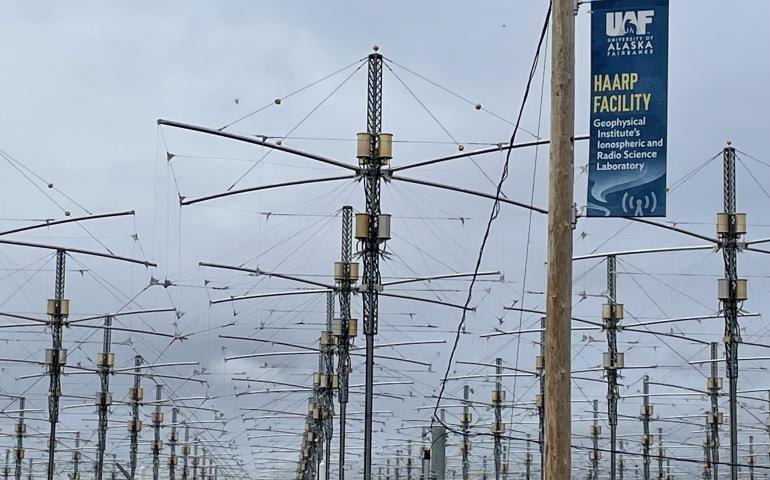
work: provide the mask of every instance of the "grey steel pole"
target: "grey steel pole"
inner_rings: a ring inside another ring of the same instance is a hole
[[[103,344],[102,352],[97,355],[97,368],[100,380],[101,387],[97,398],[98,422],[98,437],[96,471],[96,480],[103,480],[104,455],[106,447],[107,437],[109,406],[112,403],[111,394],[109,390],[109,376],[114,365],[114,355],[111,351],[111,329],[113,317],[107,314],[104,319]]]
[[[573,188],[574,170],[574,56],[575,0],[553,0],[551,23],[552,38],[551,71],[551,136],[549,171],[549,194],[546,308],[549,317],[546,333],[546,363],[549,372],[545,379],[545,463],[544,480],[563,480],[571,477],[571,358],[573,222],[575,217]]]
[[[446,429],[443,424],[444,420],[444,410],[442,409],[440,413],[442,422],[434,425],[431,430],[431,461],[430,459],[431,467],[432,479],[439,480],[445,480],[446,470]]]
[[[658,456],[658,479],[663,480],[666,478],[664,472],[664,467],[663,467],[665,452],[663,445],[663,428],[658,428],[659,441]]]
[[[422,461],[421,468],[421,480],[430,480],[431,460],[431,449],[428,443],[428,428],[423,426],[422,433],[422,442],[423,446],[421,449],[421,457]]]
[[[340,314],[340,318],[335,323],[337,327],[333,332],[337,338],[338,372],[338,399],[340,411],[339,420],[339,457],[338,474],[339,480],[345,480],[346,429],[347,407],[349,391],[349,376],[351,369],[350,353],[351,305],[352,285],[356,282],[352,275],[352,234],[353,210],[351,206],[343,206],[342,211],[342,237],[341,256],[342,276],[338,279]]]
[[[5,456],[5,463],[4,472],[3,476],[4,480],[9,480],[10,467],[9,466],[10,449],[6,449]]]
[[[46,363],[49,369],[50,383],[48,398],[50,429],[48,451],[47,478],[53,480],[55,467],[56,431],[59,415],[59,402],[61,394],[61,371],[66,362],[66,350],[62,348],[62,332],[64,320],[69,314],[69,301],[64,298],[64,292],[66,251],[59,249],[56,253],[55,286],[55,294],[54,299],[48,301],[48,313],[51,319],[52,348],[46,351]]]
[[[527,435],[525,466],[525,480],[531,480],[531,466],[532,462],[531,443],[530,439],[532,435],[528,434]]]
[[[598,443],[600,431],[600,427],[598,423],[598,400],[593,400],[593,423],[591,426],[591,433],[593,445],[593,448],[590,455],[591,465],[591,480],[598,480],[599,476],[599,470],[598,468],[600,452]]]
[[[722,379],[719,375],[718,364],[718,345],[715,341],[710,344],[711,364],[711,374],[707,381],[707,385],[712,408],[707,416],[707,427],[710,431],[709,440],[710,438],[711,462],[713,473],[713,478],[717,480],[719,477],[718,473],[719,469],[719,450],[720,446],[719,429],[722,422],[722,415],[719,411],[719,393],[722,387]]]
[[[625,465],[624,460],[622,453],[619,455],[618,462],[618,480],[624,480],[624,469]],[[623,442],[622,439],[619,443],[620,453],[625,451]]]
[[[502,388],[502,358],[497,357],[495,362],[496,366],[495,386],[495,390],[492,397],[492,402],[494,406],[495,423],[493,427],[493,432],[494,448],[493,452],[494,456],[495,480],[500,480],[502,451],[501,450],[501,437],[505,430],[502,420],[502,402],[504,399],[504,392]]]
[[[653,439],[650,433],[650,418],[653,413],[653,407],[649,402],[649,375],[643,375],[643,404],[641,410],[641,416],[643,428],[643,433],[641,441],[642,445],[643,467],[643,480],[651,480],[650,463],[650,449]]]
[[[755,465],[754,446],[754,438],[751,434],[749,437],[749,456],[748,460],[749,468],[749,480],[755,480],[754,465]]]
[[[616,460],[617,426],[618,419],[617,412],[617,403],[619,398],[618,377],[618,370],[622,365],[621,359],[622,355],[618,352],[617,339],[618,323],[621,319],[623,306],[617,303],[617,273],[616,258],[613,254],[607,257],[607,280],[608,302],[603,308],[603,320],[607,336],[608,350],[604,367],[607,380],[608,421],[610,430],[610,480],[616,480]]]
[[[75,448],[72,453],[73,471],[72,476],[72,480],[79,480],[80,476],[79,469],[80,458],[81,454],[80,449],[80,432],[76,432],[75,437]]]
[[[726,364],[727,375],[729,382],[730,424],[730,462],[731,480],[738,480],[738,433],[737,410],[738,356],[738,346],[741,340],[738,318],[738,302],[745,300],[745,291],[742,291],[739,299],[738,283],[742,283],[745,289],[745,280],[738,281],[737,272],[737,263],[738,243],[741,236],[745,231],[745,215],[741,216],[743,225],[737,221],[740,214],[736,214],[735,165],[735,149],[729,145],[723,150],[724,191],[724,208],[723,217],[727,224],[727,228],[720,228],[720,220],[718,220],[718,232],[720,237],[724,260],[725,278],[719,282],[726,287],[726,293],[722,288],[719,296],[721,301],[725,320],[725,331],[724,335]]]
[[[407,441],[407,450],[408,454],[407,461],[407,480],[413,480],[412,477],[412,466],[413,462],[412,447],[412,440],[410,439],[408,440]]]
[[[130,439],[130,443],[129,462],[131,478],[136,479],[136,472],[138,449],[138,435],[142,428],[142,423],[139,417],[139,406],[143,400],[143,390],[140,386],[141,378],[141,371],[142,357],[137,354],[134,358],[135,368],[133,378],[133,386],[129,390],[129,399],[131,406],[131,418],[128,424],[128,428]]]
[[[193,480],[198,480],[198,450],[199,444],[197,435],[194,440],[193,451],[192,463],[193,469],[193,474],[192,476]]]
[[[463,415],[461,420],[462,442],[461,446],[462,468],[462,480],[469,480],[469,457],[471,446],[470,437],[469,435],[470,431],[471,415],[469,407],[469,401],[470,387],[466,384],[463,389],[463,397],[464,401],[463,406]]]
[[[202,448],[202,454],[199,465],[200,465],[200,479],[202,480],[206,480],[206,464],[207,452],[206,447]]]
[[[768,414],[768,415],[765,419],[765,427],[767,430],[767,434],[770,435],[770,414]],[[767,399],[768,413],[770,413],[770,390],[768,390],[767,393]],[[768,452],[768,457],[770,457],[770,452]]]
[[[19,420],[15,427],[16,435],[16,446],[14,452],[15,457],[14,462],[15,469],[14,474],[15,480],[21,480],[22,476],[22,461],[24,457],[24,437],[26,433],[26,424],[24,423],[25,397],[19,397]]]
[[[372,447],[373,439],[373,413],[374,345],[378,327],[378,299],[381,286],[379,265],[381,234],[380,229],[380,202],[381,172],[382,163],[379,150],[382,119],[383,56],[375,52],[368,56],[367,132],[369,139],[369,156],[362,169],[362,173],[366,200],[366,212],[368,216],[368,228],[367,237],[363,243],[363,283],[362,288],[364,331],[366,339],[365,397],[364,443],[364,471],[363,480],[371,480]]]

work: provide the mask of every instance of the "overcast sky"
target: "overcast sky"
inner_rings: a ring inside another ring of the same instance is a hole
[[[74,317],[173,305],[183,313],[122,317],[121,326],[190,336],[184,342],[123,331],[113,335],[118,367],[131,366],[137,353],[149,362],[198,361],[201,365],[165,369],[161,373],[188,376],[194,373],[209,384],[157,378],[169,397],[208,397],[180,402],[219,410],[227,426],[201,433],[201,439],[233,441],[234,449],[208,444],[219,454],[235,452],[253,478],[285,478],[295,465],[267,460],[296,460],[297,452],[269,453],[265,445],[299,448],[300,436],[247,439],[266,432],[247,428],[301,430],[301,421],[282,419],[243,420],[251,407],[304,413],[307,393],[233,395],[269,385],[230,381],[235,376],[309,385],[318,360],[310,354],[224,362],[225,355],[293,350],[285,347],[219,339],[218,334],[249,336],[312,346],[325,319],[325,297],[311,295],[209,306],[209,299],[297,288],[292,282],[200,268],[198,261],[211,261],[326,279],[340,253],[340,207],[364,208],[361,183],[340,182],[246,194],[180,208],[178,199],[222,192],[235,182],[241,187],[340,174],[335,168],[250,145],[157,127],[156,119],[165,118],[218,128],[365,57],[376,43],[389,61],[384,78],[383,128],[395,137],[393,166],[467,150],[508,141],[547,6],[542,0],[501,2],[109,2],[4,2],[0,7],[0,148],[15,159],[2,161],[0,223],[4,230],[50,218],[133,210],[136,216],[56,227],[15,235],[14,239],[100,250],[157,262],[157,269],[74,255],[68,258],[67,293]],[[749,213],[749,238],[769,238],[770,158],[767,154],[770,66],[767,61],[769,3],[754,1],[721,2],[672,0],[670,9],[668,221],[713,237],[715,213],[722,208],[721,156],[683,184],[679,179],[719,153],[729,138],[739,150],[738,209]],[[480,339],[481,333],[536,328],[540,317],[503,310],[514,303],[538,310],[544,303],[546,217],[505,205],[492,230],[481,268],[501,271],[505,280],[479,282],[456,359],[534,368],[538,334]],[[434,399],[460,317],[459,310],[417,302],[383,298],[379,342],[446,340],[447,344],[387,349],[389,354],[432,364],[432,368],[382,360],[376,379],[412,383],[377,388],[392,396],[377,398],[376,466],[406,451],[408,438],[419,442],[419,421],[429,421]],[[382,276],[398,278],[472,271],[491,201],[395,182],[383,186],[382,209],[395,217]],[[354,133],[365,129],[366,69],[353,66],[230,127],[233,132],[286,138],[285,144],[355,164]],[[626,323],[717,312],[716,279],[722,272],[722,252],[697,251],[628,258],[619,262],[619,298],[626,306]],[[627,365],[647,368],[625,370],[621,395],[637,395],[643,373],[658,381],[704,389],[706,371],[686,364],[709,356],[702,344],[623,331],[619,336]],[[0,248],[0,312],[44,316],[45,300],[53,295],[53,257],[50,251],[7,246]],[[577,254],[705,243],[699,240],[622,220],[581,220],[576,229],[575,250]],[[408,175],[492,193],[505,157],[496,154],[413,170]],[[547,149],[516,151],[503,192],[511,198],[547,208]],[[31,432],[45,431],[47,378],[17,379],[42,373],[39,366],[4,363],[0,390],[29,397]],[[588,132],[590,6],[582,5],[576,20],[576,134]],[[575,316],[597,320],[606,286],[603,261],[575,262]],[[541,62],[517,140],[549,135],[548,75]],[[765,313],[770,262],[763,253],[745,252],[739,258],[739,272],[750,279],[745,311]],[[0,329],[7,350],[0,357],[41,361],[51,335],[35,327]],[[604,384],[584,381],[573,385],[574,444],[588,445],[588,400],[598,399],[600,412],[606,411]],[[91,366],[101,346],[101,330],[72,328],[63,333],[71,365]],[[668,453],[690,459],[702,459],[702,434],[695,425],[657,422],[674,448]],[[573,369],[597,368],[606,349],[603,331],[574,332]],[[747,397],[740,411],[742,452],[752,434],[760,454],[768,450],[762,423],[767,405]],[[399,293],[463,303],[468,283],[454,280],[414,284]],[[704,397],[654,398],[660,417],[678,416],[702,425]],[[99,384],[94,375],[67,375],[63,387],[65,405],[88,403]],[[89,407],[64,409],[61,427],[95,443],[93,410]],[[703,341],[721,341],[721,319],[661,326]],[[115,403],[108,449],[125,462],[127,405]],[[504,413],[514,437],[536,436],[536,417],[532,410],[516,409]],[[740,389],[770,389],[764,362],[745,362]],[[505,378],[509,401],[532,402],[537,391],[536,379]],[[585,205],[587,145],[576,144],[575,202]],[[770,343],[763,316],[743,320],[745,342]],[[359,472],[362,426],[354,415],[349,428],[351,472]],[[639,420],[621,418],[620,429],[629,452],[638,452]],[[489,437],[476,439],[472,469],[480,471],[485,455],[491,468]],[[523,442],[510,442],[511,471],[520,478]],[[131,378],[117,374],[112,382],[115,400],[125,400]],[[492,384],[473,378],[474,399],[488,402]],[[479,432],[487,432],[492,412],[479,406],[474,415]],[[585,477],[587,452],[574,452],[575,479]],[[219,413],[182,409],[184,419],[210,421]],[[638,416],[639,397],[623,399],[620,414]],[[449,468],[459,470],[458,438],[450,436]],[[488,368],[454,364],[457,375],[488,373]],[[698,466],[676,461],[671,468],[686,479]],[[363,381],[363,362],[354,358],[351,385]],[[448,422],[457,424],[457,401],[446,400]],[[363,411],[363,396],[354,388],[350,412]],[[463,382],[448,382],[447,397],[460,397]],[[410,73],[405,67],[472,102],[466,102]],[[0,418],[1,430],[11,432],[15,414]],[[767,355],[767,349],[745,346],[741,355]],[[58,453],[62,472],[69,468],[69,453]],[[44,448],[43,438],[29,438],[29,447]],[[146,396],[154,395],[151,379],[144,379]],[[440,123],[401,85],[402,80]],[[27,457],[42,461],[42,452],[30,450]],[[360,317],[360,296],[352,307]],[[600,380],[601,371],[583,374]]]

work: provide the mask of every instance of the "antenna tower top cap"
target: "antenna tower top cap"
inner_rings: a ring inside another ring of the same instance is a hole
[[[373,47],[373,51],[377,52],[378,50],[379,52],[379,48],[380,48],[378,44],[374,44]]]
[[[732,144],[732,141],[728,139],[726,143],[728,146]]]

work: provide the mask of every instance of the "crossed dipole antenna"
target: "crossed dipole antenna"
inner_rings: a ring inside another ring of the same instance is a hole
[[[195,198],[180,197],[180,206],[187,206],[242,194],[305,185],[346,181],[363,183],[366,202],[366,213],[360,231],[361,256],[363,260],[363,272],[361,284],[357,289],[363,300],[363,320],[366,339],[366,383],[364,439],[364,479],[371,480],[372,429],[374,350],[378,324],[379,297],[393,297],[437,304],[467,310],[475,308],[428,299],[386,292],[386,283],[380,280],[379,261],[382,254],[381,246],[390,234],[383,235],[383,228],[389,230],[389,215],[386,220],[380,210],[380,189],[383,181],[407,183],[483,198],[545,214],[546,209],[511,199],[503,195],[497,195],[457,186],[405,176],[403,171],[494,153],[548,144],[549,140],[544,139],[512,144],[505,144],[433,158],[401,166],[391,167],[392,147],[392,135],[382,132],[382,83],[384,58],[376,49],[368,57],[367,130],[357,135],[357,149],[358,165],[284,145],[281,140],[269,141],[267,137],[246,135],[230,132],[223,128],[213,128],[161,119],[157,121],[159,125],[233,140],[259,146],[339,168],[347,173],[340,175],[303,179],[236,189]],[[299,294],[327,293],[338,291],[338,286],[276,272],[267,272],[257,269],[201,262],[202,266],[242,271],[250,274],[270,276],[311,285],[316,288],[298,291],[248,295],[217,300],[211,303]],[[467,274],[451,274],[452,277],[465,276],[476,277],[487,272],[475,272]],[[414,281],[430,280],[434,278],[451,278],[446,276],[416,278]],[[345,472],[340,468],[340,480]],[[575,139],[584,141],[586,135]]]
[[[116,330],[153,334],[159,334],[155,332],[112,326],[111,320],[122,313],[109,314],[69,321],[69,300],[65,298],[66,256],[74,254],[103,258],[151,267],[158,266],[146,260],[117,255],[111,252],[103,252],[72,247],[13,240],[2,238],[8,235],[64,224],[135,215],[133,210],[48,221],[0,232],[0,244],[33,248],[55,251],[56,264],[55,269],[54,298],[47,300],[47,320],[27,316],[4,313],[0,315],[17,320],[24,320],[31,323],[14,323],[1,327],[45,327],[51,329],[52,343],[51,348],[46,349],[44,362],[33,362],[15,359],[6,359],[7,361],[40,364],[46,367],[50,381],[48,396],[49,430],[47,473],[48,480],[53,480],[55,469],[56,437],[60,411],[60,399],[62,395],[61,376],[67,365],[67,351],[63,346],[63,327],[95,328],[105,330],[105,346],[109,341],[109,332]],[[104,368],[109,368],[108,363],[109,351],[106,351],[100,369],[92,371],[103,373]],[[109,400],[107,393],[97,398],[97,406],[106,407]],[[108,318],[104,325],[93,325],[86,322]],[[100,424],[106,429],[106,416]],[[123,314],[136,313],[148,313],[144,312],[123,312]],[[103,462],[103,453],[98,456]],[[164,311],[168,309],[156,309],[155,311]],[[78,370],[83,367],[69,367]],[[20,471],[17,465],[17,476]],[[105,446],[102,442],[100,450]],[[24,428],[21,422],[20,430]]]
[[[531,141],[478,149],[429,159],[399,166],[390,166],[392,135],[381,133],[382,88],[383,56],[375,50],[368,58],[367,131],[358,135],[358,165],[284,145],[281,140],[269,141],[268,137],[244,135],[226,131],[226,127],[219,129],[162,119],[158,120],[158,125],[210,135],[255,145],[339,168],[347,173],[340,175],[303,179],[236,189],[231,188],[224,192],[194,198],[180,197],[180,206],[187,206],[241,194],[312,184],[338,182],[362,182],[364,186],[367,218],[366,235],[361,237],[364,265],[362,283],[358,290],[362,296],[364,308],[364,330],[367,340],[367,386],[371,385],[371,364],[377,327],[378,296],[396,296],[413,300],[439,303],[432,300],[388,293],[379,279],[380,238],[380,186],[383,181],[408,183],[492,200],[547,215],[547,209],[506,197],[454,185],[405,176],[403,171],[496,153],[549,144],[549,139],[539,139]],[[723,248],[732,244],[742,249],[770,253],[755,246],[770,239],[762,239],[738,244],[736,239],[726,237],[729,232],[721,233],[719,239],[688,230],[674,224],[662,223],[644,218],[624,217],[628,220],[675,232],[709,242],[709,244],[686,247],[672,247],[608,253],[600,256],[607,258],[629,254],[656,253]],[[249,295],[218,300],[212,303],[288,295],[336,292],[336,286],[275,272],[269,272],[237,266],[201,263],[202,266],[238,270],[257,275],[265,275],[312,285],[317,289]],[[610,353],[610,361],[606,368],[609,378],[610,411],[614,411],[617,398],[617,353],[614,347]],[[365,423],[364,440],[364,479],[371,479],[371,420]],[[594,322],[598,327],[607,328],[609,342],[614,345],[617,316],[612,298],[604,324]],[[727,294],[739,287],[737,279],[726,282]],[[727,316],[737,317],[726,295]],[[372,412],[371,394],[367,393],[366,410]],[[734,336],[736,321],[726,320]],[[735,214],[726,207],[728,222]],[[575,136],[573,140],[587,140],[587,135]],[[581,216],[575,208],[575,219]],[[465,306],[442,303],[453,307]],[[574,258],[579,260],[589,256]]]

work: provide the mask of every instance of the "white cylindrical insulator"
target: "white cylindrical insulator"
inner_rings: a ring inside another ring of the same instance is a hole
[[[369,215],[366,213],[355,213],[355,238],[359,240],[366,240],[368,237],[369,219]]]
[[[391,237],[391,214],[380,214],[378,218],[378,240],[389,240]]]
[[[381,160],[390,159],[392,158],[392,147],[393,135],[390,133],[380,133],[379,137],[378,156]]]
[[[365,132],[361,132],[356,134],[357,140],[357,157],[361,160],[365,160],[369,158],[371,154],[371,138],[369,134]]]

